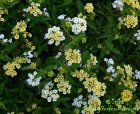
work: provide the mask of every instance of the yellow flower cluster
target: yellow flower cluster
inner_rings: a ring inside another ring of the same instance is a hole
[[[7,64],[3,66],[3,69],[6,70],[5,73],[7,75],[13,77],[17,75],[17,73],[15,69],[20,69],[21,67],[21,63],[26,63],[26,58],[18,57],[16,57],[12,63],[8,62]]]
[[[126,102],[131,100],[133,95],[131,91],[127,90],[123,90],[121,93],[121,97],[122,101],[125,101]]]
[[[84,16],[81,12],[80,14],[79,12],[78,17],[83,19],[86,20],[86,16]]]
[[[64,76],[62,75],[58,75],[57,78],[54,79],[54,82],[57,82],[57,87],[59,92],[62,92],[64,94],[70,93],[71,89],[71,84],[70,86],[69,81],[65,81],[64,78]]]
[[[49,71],[48,74],[49,77],[53,77],[54,76],[54,72],[53,71]]]
[[[30,65],[31,69],[36,69],[36,65],[38,65],[34,62],[33,61]]]
[[[104,95],[106,92],[106,88],[105,84],[98,81],[97,78],[93,77],[89,78],[86,78],[84,82],[83,83],[85,88],[86,88],[88,92],[93,92],[96,96],[101,97],[99,96],[104,96]]]
[[[32,107],[27,107],[27,112],[30,112],[36,109],[37,109],[37,105],[38,104],[34,103],[30,106]]]
[[[135,105],[135,107],[133,107],[137,110],[140,110],[140,100],[137,99]]]
[[[26,47],[30,49],[31,53],[32,52],[36,49],[32,42],[31,42],[26,39],[25,43],[26,41]]]
[[[73,24],[69,21],[66,21],[65,23],[68,28],[70,28],[72,25]]]
[[[138,17],[130,15],[125,16],[127,17],[121,18],[121,17],[118,19],[120,23],[120,25],[124,25],[128,28],[133,28],[137,26],[138,24]]]
[[[42,11],[39,9],[40,5],[41,4],[37,3],[32,2],[31,4],[32,5],[27,8],[27,12],[28,12],[34,16],[42,15]]]
[[[27,25],[25,21],[23,20],[24,21],[17,22],[16,26],[13,28],[11,33],[13,34],[15,39],[19,39],[19,35],[22,34],[26,39],[27,36],[32,37],[32,34],[27,32],[26,31]]]
[[[79,78],[80,81],[84,80],[84,79],[89,77],[89,74],[82,69],[78,71],[77,69],[75,72],[73,72],[72,76],[75,77]]]
[[[75,114],[80,114],[80,110],[77,108],[75,108],[74,111]]]
[[[87,3],[85,7],[84,5],[84,9],[88,12],[86,13],[92,13],[94,9],[94,7],[92,3]]]
[[[65,69],[61,66],[58,68],[59,74],[61,74],[65,73]]]
[[[61,112],[59,108],[55,108],[55,110],[56,114],[61,114]]]
[[[87,63],[86,67],[90,68],[91,67],[94,65],[96,65],[98,62],[96,56],[94,56],[91,54],[90,53],[90,58],[87,62]]]
[[[86,107],[84,108],[86,109],[82,110],[82,114],[95,114],[93,110],[94,109],[88,108],[90,107]]]
[[[121,1],[129,5],[133,8],[135,8],[140,9],[140,5],[138,1],[139,0],[123,0]]]
[[[81,54],[79,50],[73,49],[75,50],[70,49],[66,51],[65,54],[66,57],[65,58],[68,62],[68,66],[70,66],[74,63],[78,63],[78,65],[81,61]]]
[[[0,21],[4,21],[4,18],[1,16],[4,14],[8,14],[8,10],[6,9],[0,8]]]
[[[121,80],[122,81],[118,83],[121,84],[121,83],[122,82],[124,85],[124,86],[129,88],[132,89],[136,86],[136,82],[132,80],[133,76],[132,78],[132,67],[129,65],[124,65],[124,68],[119,67],[121,66],[117,66],[116,70],[117,68],[117,73],[121,75]]]
[[[99,98],[97,97],[92,97],[94,98],[90,98],[88,102],[89,108],[91,109],[96,108],[100,108],[101,104],[101,102]]]
[[[33,108],[31,109],[36,109],[37,108],[37,104],[35,103],[33,103],[31,107]]]

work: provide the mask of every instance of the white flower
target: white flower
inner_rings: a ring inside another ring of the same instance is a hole
[[[25,55],[27,58],[27,63],[31,63],[31,58],[33,58],[33,53],[32,55],[31,51],[27,51],[29,52],[24,52],[23,55]]]
[[[9,39],[8,42],[11,43],[12,43],[12,39]]]
[[[112,4],[113,8],[116,8],[120,10],[121,11],[123,11],[124,4],[123,3],[121,0],[115,0]]]
[[[134,34],[134,38],[135,37],[137,41],[140,41],[140,30],[137,30],[137,33]]]
[[[111,57],[108,61],[108,65],[109,64],[113,65],[114,63],[113,59]]]
[[[54,89],[52,89],[54,84],[55,83],[49,82],[43,87],[43,88],[41,92],[41,94],[42,92],[41,97],[47,99],[48,102],[55,101],[57,101],[58,97],[59,99],[58,91]]]
[[[40,84],[40,80],[43,78],[41,76],[36,78],[34,77],[38,74],[37,73],[35,70],[33,73],[34,74],[28,73],[28,79],[26,81],[29,85],[34,86],[38,86]]]
[[[63,14],[57,17],[59,20],[63,20],[64,19],[66,15]]]
[[[8,42],[8,39],[3,39],[3,42]]]
[[[27,63],[31,63],[31,59],[28,59],[27,57]]]
[[[48,44],[51,45],[52,45],[54,42],[56,47],[57,46],[59,45],[61,41],[65,40],[65,38],[63,34],[63,32],[61,32],[59,27],[54,26],[54,27],[48,29],[48,33],[45,34],[44,39],[49,39]]]
[[[51,102],[52,98],[50,97],[48,97],[47,100],[49,102]]]
[[[24,7],[23,12],[27,12],[27,8],[25,8]]]
[[[68,21],[72,21],[73,20],[69,17],[68,17],[64,20]]]
[[[80,101],[83,97],[83,95],[80,95],[78,98]]]
[[[33,58],[33,53],[32,55],[31,51],[28,51],[27,54],[28,59],[29,58]]]
[[[113,80],[112,76],[109,80],[109,81],[113,81]]]
[[[85,33],[85,32],[87,29],[87,24],[86,20],[82,19],[83,18],[74,17],[73,19],[72,17],[72,21],[74,24],[72,26],[72,32],[76,34],[79,34],[80,32]]]
[[[135,79],[139,79],[140,81],[140,71],[136,70],[135,71],[135,76],[134,74]]]
[[[0,34],[0,39],[4,39],[4,34]]]
[[[58,52],[56,56],[55,57],[55,58],[59,58],[62,54],[61,52]]]
[[[87,102],[83,100],[83,95],[79,95],[78,97],[74,99],[72,105],[79,108],[83,106],[83,107],[87,105]]]
[[[111,75],[113,76],[111,77],[116,78],[117,77],[117,73],[115,73]]]
[[[106,59],[108,58],[104,58],[104,61],[108,64],[113,65],[114,63],[113,59],[112,58]]]
[[[113,74],[115,71],[115,70],[113,66],[109,66],[107,69],[107,72],[110,73],[112,72]]]

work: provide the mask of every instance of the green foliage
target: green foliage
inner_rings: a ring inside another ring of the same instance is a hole
[[[100,98],[102,106],[107,107],[118,107],[114,104],[107,104],[105,100],[121,99],[121,93],[125,88],[133,92],[133,96],[132,100],[123,105],[127,107],[134,108],[136,99],[140,99],[140,90],[139,81],[132,77],[131,81],[138,82],[136,89],[127,87],[123,85],[119,85],[118,83],[121,82],[121,76],[117,71],[117,78],[115,78],[113,82],[105,79],[108,76],[112,75],[106,72],[108,65],[104,63],[104,58],[112,58],[115,63],[114,68],[117,68],[117,66],[121,66],[121,68],[124,68],[124,65],[130,65],[134,71],[136,70],[140,70],[140,47],[139,43],[134,36],[139,28],[139,24],[134,28],[128,28],[125,26],[119,26],[118,18],[128,15],[135,15],[139,18],[140,14],[140,10],[133,8],[125,3],[124,11],[120,11],[112,8],[112,1],[108,0],[39,0],[31,0],[35,3],[40,3],[40,9],[42,12],[44,7],[50,16],[40,15],[34,16],[28,12],[28,13],[23,11],[24,8],[28,8],[31,4],[28,0],[0,0],[0,9],[8,9],[8,14],[2,14],[2,18],[4,18],[4,21],[0,21],[0,35],[4,34],[7,39],[12,39],[11,43],[2,41],[0,38],[0,84],[0,114],[6,114],[9,112],[15,112],[15,114],[23,114],[20,112],[24,112],[24,114],[56,114],[55,108],[59,108],[62,114],[75,114],[75,108],[77,107],[72,106],[73,99],[77,97],[81,94],[83,95],[85,99],[88,99],[88,95],[93,94],[92,92],[87,92],[87,89],[84,88],[83,80],[80,82],[78,78],[71,76],[74,71],[82,69],[90,75],[90,77],[96,77],[98,81],[105,84],[107,88],[106,90],[106,94]],[[48,103],[46,99],[41,98],[41,92],[44,85],[51,81],[55,83],[54,88],[58,90],[57,85],[54,80],[59,74],[64,75],[65,81],[68,81],[71,86],[72,86],[70,94],[64,95],[61,91],[60,98],[55,102]],[[14,70],[17,72],[17,75],[13,77],[6,75],[6,70],[4,69],[4,65],[14,62],[16,57],[25,57],[24,52],[31,51],[33,47],[27,47],[26,39],[31,42],[31,46],[35,46],[32,52],[34,56],[31,63],[21,63],[19,70],[16,66]],[[73,24],[72,21],[63,20],[59,20],[57,17],[62,14],[64,14],[68,17],[72,18],[77,17],[79,13],[82,13],[83,19],[86,15],[87,28],[86,32],[80,32],[79,34],[75,34],[72,31],[72,26],[66,24]],[[54,26],[60,27],[60,29],[63,33],[65,37],[65,40],[60,42],[61,45],[55,46],[55,44],[49,45],[49,39],[44,39],[45,34],[48,32],[48,29]],[[24,19],[27,24],[27,32],[31,33],[33,37],[24,37],[23,33],[19,33],[19,39],[15,39],[12,33],[13,28],[16,26],[17,22],[19,22]],[[70,66],[68,65],[68,61],[66,60],[65,53],[69,49],[79,49],[81,56],[81,63],[74,63]],[[42,77],[40,84],[36,87],[30,86],[27,82],[28,74],[32,72],[37,71],[36,78]],[[91,54],[97,59],[98,63],[90,67],[87,67],[87,62],[90,58]],[[92,13],[87,13],[84,7],[88,3],[93,3],[94,9]],[[126,114],[122,112],[108,112],[100,111],[101,114]],[[61,56],[57,58],[56,56],[58,52],[62,52]],[[33,109],[32,107],[33,103],[37,104],[37,108]],[[49,72],[53,74],[53,76],[48,76]],[[77,108],[81,112],[82,108]],[[98,111],[94,112],[98,114]],[[126,76],[126,71],[124,75]],[[1,19],[1,12],[0,17]],[[130,113],[132,112],[125,112]]]

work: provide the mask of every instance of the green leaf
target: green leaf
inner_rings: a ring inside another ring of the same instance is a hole
[[[18,42],[14,42],[10,44],[4,49],[4,52],[10,53],[11,52],[16,48],[19,43]]]
[[[78,8],[81,13],[85,12],[84,11],[84,6],[82,2],[80,1],[82,0],[76,0],[76,3]]]
[[[111,51],[119,55],[120,55],[120,50],[119,50],[116,48],[112,48]]]
[[[0,101],[0,108],[4,110],[8,110],[7,109],[2,101]]]
[[[89,27],[95,31],[97,30],[96,23],[94,21],[88,20],[87,23],[88,27]]]
[[[61,5],[67,5],[72,3],[72,0],[64,0],[64,4]]]
[[[4,89],[4,83],[1,83],[0,86],[0,93],[2,93]]]
[[[85,64],[87,63],[87,61],[90,57],[90,53],[88,51],[84,51],[84,53],[83,51],[81,55],[82,59],[82,63]]]

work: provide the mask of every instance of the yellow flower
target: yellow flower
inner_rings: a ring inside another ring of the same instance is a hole
[[[32,5],[27,8],[27,12],[28,12],[34,16],[42,15],[42,11],[39,9],[40,5],[41,4],[37,3],[32,2],[31,4]]]
[[[138,0],[123,0],[121,1],[129,5],[133,8],[135,8],[140,9],[140,6]]]
[[[78,63],[78,65],[81,61],[81,55],[79,50],[73,49],[75,50],[70,49],[66,51],[65,54],[65,58],[68,62],[68,66],[70,66],[74,63]]]
[[[19,35],[15,35],[14,37],[15,39],[19,39]]]
[[[26,31],[27,25],[25,21],[23,20],[24,21],[17,22],[16,26],[13,28],[11,34],[15,36],[14,37],[15,39],[19,39],[19,35],[21,34],[26,38],[28,35],[30,38],[31,34],[27,32]]]
[[[52,71],[48,72],[48,76],[51,77],[55,76],[54,75],[54,73],[55,72]]]
[[[138,17],[130,15],[127,15],[127,16],[123,18],[121,17],[118,19],[121,25],[123,25],[127,27],[128,28],[133,28],[137,26],[138,24]]]
[[[35,69],[36,67],[36,63],[34,62],[33,61],[30,65],[32,69]]]
[[[54,82],[57,82],[57,85],[58,91],[63,93],[64,94],[70,93],[71,89],[71,84],[70,86],[69,82],[64,80],[64,76],[59,74],[57,77],[57,78],[54,79]]]
[[[94,8],[93,4],[91,3],[87,3],[85,7],[84,5],[84,9],[88,12],[86,13],[92,13]]]
[[[105,84],[98,81],[97,78],[92,77],[90,78],[86,78],[84,82],[83,81],[84,86],[87,90],[88,92],[92,92],[99,97],[101,96],[105,96],[104,95],[106,92],[106,88]]]
[[[36,109],[37,108],[37,104],[33,103],[31,107],[33,108],[31,109]]]
[[[0,21],[4,21],[4,18],[2,17],[4,14],[8,14],[8,10],[6,9],[4,9],[0,7]]]
[[[87,62],[86,67],[90,68],[91,67],[94,65],[96,65],[98,62],[96,56],[94,56],[91,54],[90,53],[90,58]]]
[[[117,84],[119,85],[124,84],[124,86],[129,88],[132,89],[136,86],[136,82],[134,80],[133,82],[132,71],[132,67],[129,65],[124,65],[124,68],[122,68],[119,66],[116,67],[117,71],[117,72],[121,77],[121,79],[119,83]]]
[[[27,108],[27,112],[31,112],[32,109],[29,107]]]
[[[56,114],[61,114],[60,109],[59,108],[55,108],[55,110]]]
[[[131,100],[133,95],[131,91],[127,90],[123,90],[123,92],[121,92],[121,97],[122,101],[123,101],[127,102]]]
[[[77,69],[75,72],[73,72],[72,76],[75,77],[79,78],[80,82],[81,81],[86,78],[89,77],[89,74],[87,73],[82,69],[78,71]]]
[[[135,105],[135,107],[133,107],[137,110],[140,110],[140,100],[137,99]]]
[[[9,76],[13,77],[17,75],[17,71],[16,73],[15,68],[20,69],[21,67],[20,63],[21,64],[22,63],[26,63],[26,58],[18,57],[16,57],[13,62],[10,63],[9,61],[6,65],[3,66],[4,71],[5,69],[5,73],[8,77]]]
[[[91,109],[96,108],[100,108],[101,102],[99,98],[97,97],[92,97],[94,98],[90,98],[88,102],[89,108]]]

